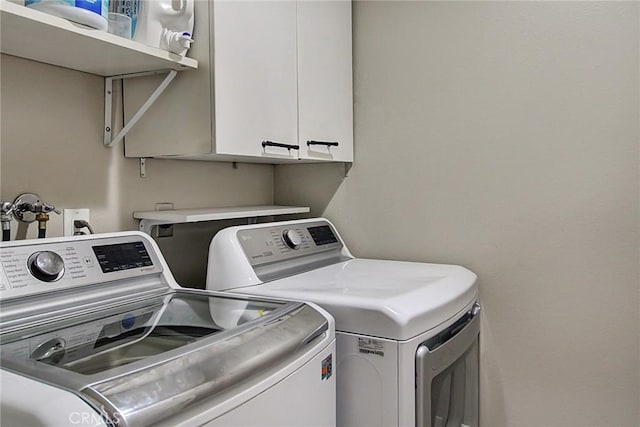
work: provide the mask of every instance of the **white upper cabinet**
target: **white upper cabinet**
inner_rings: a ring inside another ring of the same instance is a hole
[[[218,0],[214,1],[196,1],[194,43],[189,55],[199,61],[199,70],[179,74],[167,90],[125,138],[125,154],[130,157],[167,157],[186,159],[276,163],[338,161],[353,161],[353,150],[351,2],[318,0],[290,1],[270,1]],[[124,82],[125,120],[129,119],[158,83],[158,78],[140,78]]]
[[[351,1],[300,1],[298,5],[297,15],[298,67],[298,104],[300,157],[304,159],[319,159],[349,162],[353,161],[352,31]]]
[[[269,142],[287,145],[297,145],[297,108],[296,5],[294,1],[215,1],[214,6],[214,39],[215,149],[218,154],[256,156],[280,156],[295,159],[298,151],[265,144]]]

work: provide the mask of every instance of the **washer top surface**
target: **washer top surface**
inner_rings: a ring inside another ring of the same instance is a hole
[[[244,287],[236,290],[244,293],[307,301],[319,304],[334,316],[336,323],[336,330],[398,340],[407,340],[436,327],[453,317],[473,303],[477,297],[476,274],[461,266],[357,258],[257,285]]]

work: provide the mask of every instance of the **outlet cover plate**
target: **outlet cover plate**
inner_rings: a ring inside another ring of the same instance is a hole
[[[75,220],[84,220],[90,223],[90,209],[86,208],[82,208],[78,209],[63,209],[63,236],[70,236],[74,235],[75,229],[73,224]]]

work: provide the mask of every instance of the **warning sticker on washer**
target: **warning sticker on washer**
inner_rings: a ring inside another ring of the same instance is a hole
[[[358,338],[358,349],[360,353],[376,355],[384,357],[384,343],[383,341],[370,338]]]
[[[332,354],[331,354],[325,358],[322,362],[321,369],[321,380],[329,379],[332,375]]]

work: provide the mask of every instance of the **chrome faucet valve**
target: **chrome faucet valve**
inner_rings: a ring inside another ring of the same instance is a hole
[[[36,218],[38,222],[38,238],[46,238],[46,232],[47,222],[49,221],[51,212],[55,213],[59,215],[60,211],[55,208],[55,206],[45,202],[38,202],[34,204],[34,209],[37,213],[36,214]]]
[[[10,202],[0,202],[0,218],[2,222],[9,221],[11,221],[12,217],[11,217],[14,207],[14,205]]]
[[[36,204],[41,203],[39,195],[32,193],[24,193],[18,196],[17,196],[13,203],[13,216],[18,221],[26,223],[30,223],[35,222],[38,211],[36,208]]]
[[[58,214],[62,213],[51,204],[42,201],[38,195],[34,193],[25,193],[18,196],[13,203],[13,215],[15,219],[21,222],[28,223],[38,220],[38,238],[44,238],[46,235],[46,224],[49,219],[49,214],[52,212]]]
[[[42,201],[38,195],[34,193],[23,193],[16,198],[13,203],[13,215],[16,220],[23,222],[30,223],[37,220],[37,215],[41,213],[48,214],[52,212],[58,214],[62,213],[51,204]]]
[[[9,202],[1,202],[0,209],[0,218],[2,230],[2,241],[6,241],[10,240],[10,234],[12,215],[14,207],[13,203]]]
[[[57,209],[52,205],[46,202],[41,202],[40,206],[39,207],[41,213],[43,213],[48,214],[52,212],[60,216],[61,212],[61,211]]]

